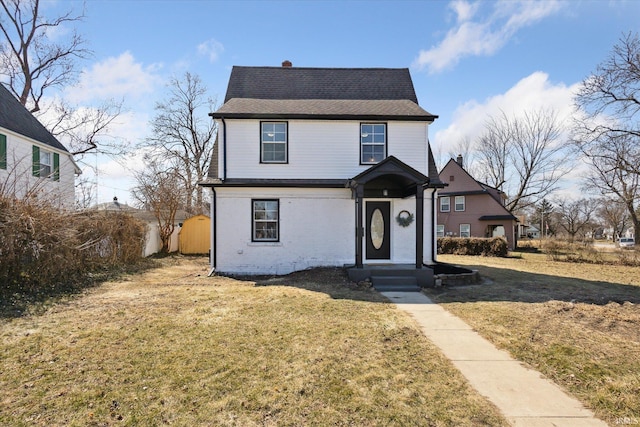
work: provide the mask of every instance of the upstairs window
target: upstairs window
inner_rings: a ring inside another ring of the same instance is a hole
[[[444,197],[440,197],[440,211],[443,212],[450,212],[450,197],[448,196],[442,196]]]
[[[261,163],[288,163],[287,154],[287,122],[261,122]]]
[[[39,147],[34,145],[32,148],[32,172],[33,176],[45,178],[51,178],[56,181],[59,181],[60,177],[59,170],[59,154],[44,150]]]
[[[465,211],[465,196],[456,196],[455,199],[455,211],[458,212]]]
[[[279,241],[279,200],[253,200],[252,203],[253,219],[252,230],[252,240],[259,242],[275,242]]]
[[[361,158],[361,164],[376,164],[386,158],[386,124],[382,123],[362,123],[360,136],[361,136],[360,144]]]

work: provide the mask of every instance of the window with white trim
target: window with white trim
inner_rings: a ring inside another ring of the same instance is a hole
[[[261,122],[261,163],[288,163],[287,154],[288,150],[287,147],[287,122]]]
[[[465,196],[455,196],[455,211],[458,212],[465,211]]]
[[[450,212],[450,197],[448,196],[443,196],[441,197],[440,198],[440,211],[443,212]]]
[[[56,181],[60,181],[60,172],[59,167],[60,161],[59,154],[57,153],[42,149],[38,146],[34,145],[32,147],[32,175],[37,177],[46,178],[50,178]]]
[[[470,224],[460,224],[460,232],[459,236],[462,237],[470,237]]]
[[[440,238],[445,236],[445,229],[444,225],[438,224],[436,230],[436,237]]]
[[[263,242],[275,242],[279,241],[279,200],[252,200],[252,241]]]
[[[376,164],[385,159],[386,157],[386,124],[382,123],[361,123],[360,142],[361,159],[360,160],[361,164]]]
[[[40,154],[40,177],[49,177],[53,168],[52,153],[41,149]]]

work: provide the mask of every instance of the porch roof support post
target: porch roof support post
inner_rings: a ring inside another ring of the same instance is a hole
[[[416,189],[416,229],[415,233],[416,243],[416,268],[421,270],[423,263],[423,255],[424,233],[424,190],[423,186],[419,184]]]
[[[362,252],[363,242],[363,236],[364,234],[362,221],[363,215],[363,202],[364,188],[362,184],[358,184],[355,191],[356,195],[355,202],[356,227],[355,234],[355,240],[356,268],[363,268],[363,256]]]

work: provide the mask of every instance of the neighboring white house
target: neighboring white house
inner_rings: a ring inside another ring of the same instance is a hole
[[[224,103],[212,116],[217,122],[219,130],[208,179],[201,184],[212,189],[212,268],[221,273],[264,274],[282,274],[317,266],[352,266],[358,269],[381,264],[403,264],[419,270],[435,261],[435,192],[442,187],[429,145],[427,128],[437,117],[419,106],[408,69],[366,68],[302,68],[285,61],[281,67],[233,67]]]
[[[75,198],[75,176],[81,172],[68,150],[0,83],[0,194],[21,199],[28,195],[43,200],[47,200],[62,208],[73,209]]]

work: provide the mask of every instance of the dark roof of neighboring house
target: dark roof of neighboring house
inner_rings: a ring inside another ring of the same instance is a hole
[[[506,214],[508,215],[485,215],[478,218],[480,220],[492,221],[499,220],[515,220],[516,222],[520,222],[518,218],[511,214]]]
[[[408,68],[316,68],[294,67],[259,67],[233,66],[224,102],[234,98],[269,99],[295,99],[394,100],[410,100],[417,104],[418,102]]]
[[[27,137],[60,150],[69,152],[39,121],[13,96],[13,94],[0,83],[0,126]]]

